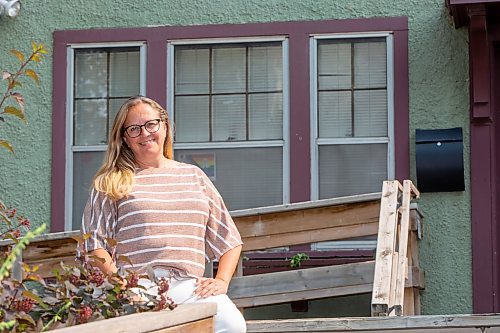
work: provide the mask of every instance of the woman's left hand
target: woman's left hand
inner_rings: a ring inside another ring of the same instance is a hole
[[[227,293],[229,283],[221,279],[217,278],[209,278],[199,277],[196,284],[197,287],[194,292],[194,294],[202,298],[205,298],[210,296],[214,296]]]

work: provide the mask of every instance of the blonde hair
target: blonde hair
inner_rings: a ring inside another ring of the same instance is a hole
[[[134,176],[136,165],[133,153],[123,140],[124,131],[123,126],[130,110],[135,106],[142,103],[149,105],[160,113],[160,118],[165,125],[167,133],[165,138],[163,154],[167,159],[173,159],[173,136],[168,115],[165,109],[152,99],[142,96],[136,96],[129,99],[122,105],[115,118],[111,132],[108,139],[108,145],[103,164],[97,172],[93,181],[93,185],[96,190],[104,193],[113,200],[118,200],[128,195],[130,192],[134,183]]]

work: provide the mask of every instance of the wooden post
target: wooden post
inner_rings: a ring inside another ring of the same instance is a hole
[[[398,181],[385,181],[383,184],[379,220],[379,228],[377,242],[376,261],[373,286],[372,301],[372,316],[387,315],[392,307],[391,299],[391,284],[386,281],[392,281],[393,261],[394,263],[397,214],[398,194],[400,185]]]

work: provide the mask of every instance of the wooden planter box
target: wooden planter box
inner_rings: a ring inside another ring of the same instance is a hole
[[[99,332],[114,333],[144,333],[148,332],[155,333],[197,333],[214,332],[214,322],[213,322],[217,307],[215,303],[201,303],[197,304],[188,304],[180,305],[175,309],[171,311],[149,312],[129,315],[73,326],[51,331],[55,333],[95,333]]]

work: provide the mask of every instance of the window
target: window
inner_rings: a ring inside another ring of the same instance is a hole
[[[146,95],[166,106],[175,127],[174,152],[176,159],[200,166],[214,182],[231,210],[281,204],[380,191],[382,180],[409,178],[408,51],[408,23],[406,17],[341,20],[263,23],[173,27],[155,27],[58,31],[54,33],[53,158],[52,183],[52,231],[78,229],[93,175],[101,163],[111,122],[118,108],[127,97],[138,94]]]
[[[362,35],[358,37],[350,35],[322,36],[311,39],[314,56],[311,63],[313,108],[312,115],[312,170],[313,196],[320,199],[375,192],[380,192],[382,181],[394,178],[393,126],[392,73],[391,34],[387,34],[380,36],[370,36]]]
[[[68,166],[70,171],[67,175],[70,193],[66,196],[68,217],[67,221],[71,221],[71,229],[79,229],[82,213],[89,194],[92,178],[102,162],[107,145],[108,134],[112,126],[113,119],[122,103],[128,98],[141,92],[141,46],[117,47],[98,47],[81,45],[69,49],[68,55],[71,63],[71,77],[69,90],[73,98],[67,103],[70,107],[68,121],[70,145]]]
[[[169,93],[175,126],[175,159],[198,165],[208,174],[224,198],[229,209],[233,210],[281,204],[288,201],[288,179],[286,171],[289,158],[283,153],[286,149],[285,125],[287,92],[284,88],[286,82],[284,65],[286,41],[259,41],[242,43],[236,39],[232,42],[201,44],[169,43],[173,57],[173,70],[169,70],[173,78],[173,89]]]

